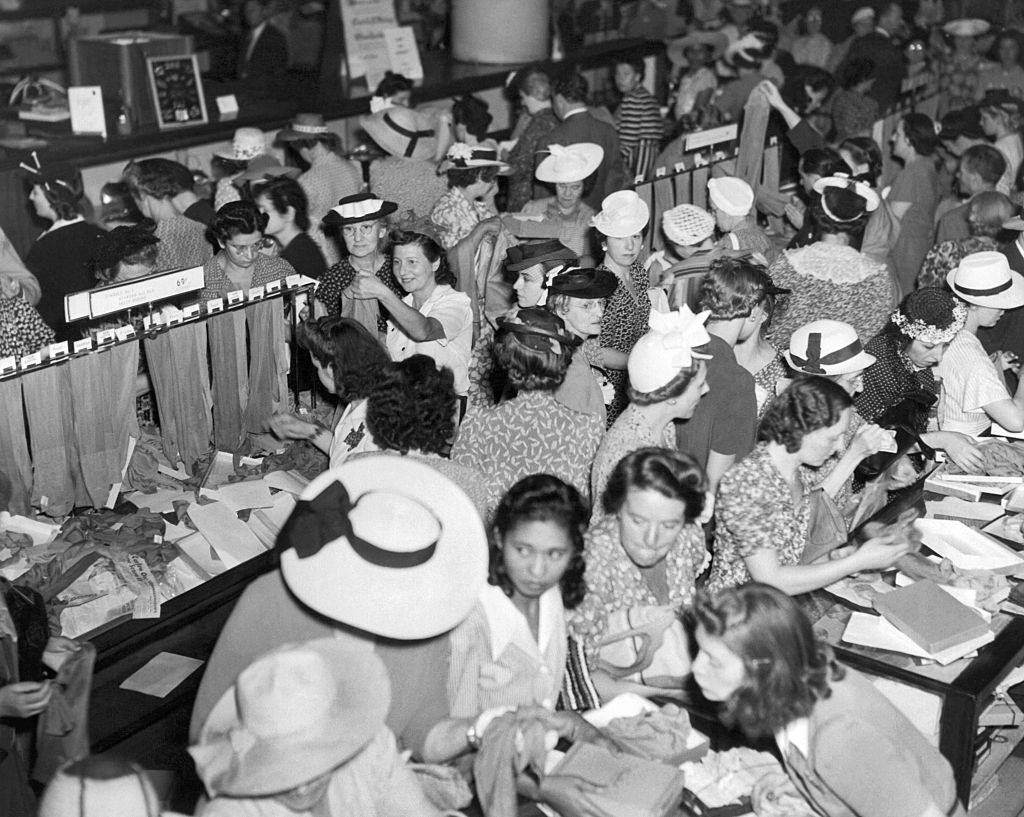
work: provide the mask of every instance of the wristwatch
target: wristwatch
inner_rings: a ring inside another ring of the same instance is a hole
[[[475,723],[473,723],[466,729],[466,741],[470,748],[475,751],[479,749],[482,742]]]

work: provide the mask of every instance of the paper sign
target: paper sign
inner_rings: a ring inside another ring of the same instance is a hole
[[[115,333],[113,329],[101,330],[96,334],[96,341],[97,345],[103,345],[108,343],[112,343],[115,339]]]
[[[198,304],[193,304],[183,308],[183,318],[187,320],[198,318],[200,313],[200,308]]]
[[[87,338],[73,342],[73,350],[75,354],[91,351],[93,347],[93,342],[92,338]]]
[[[62,342],[56,343],[49,345],[49,356],[51,360],[68,355],[69,351],[68,343],[66,341]]]
[[[269,281],[265,286],[265,289],[268,294],[273,293],[279,292],[281,289],[281,281],[279,280]]]
[[[684,151],[692,151],[713,145],[737,139],[738,135],[738,124],[732,124],[697,132],[687,136],[684,143]]]
[[[220,119],[225,120],[233,119],[238,116],[239,106],[235,95],[231,94],[216,97],[216,103]]]
[[[120,688],[161,698],[165,697],[201,666],[205,663],[200,660],[167,652],[161,652],[121,683]]]
[[[413,29],[410,25],[384,30],[384,36],[385,46],[390,64],[390,70],[414,80],[423,79],[424,74]]]
[[[263,286],[252,287],[248,291],[248,296],[250,300],[254,301],[263,299],[265,295],[265,290]]]
[[[238,304],[242,302],[244,298],[244,292],[240,290],[236,290],[228,293],[227,296],[227,301],[229,305],[233,305]]]
[[[14,372],[17,367],[17,363],[15,357],[11,356],[0,358],[0,373],[7,373]]]
[[[41,365],[42,360],[40,351],[24,356],[21,359],[21,368],[24,369],[34,366]]]
[[[68,90],[68,102],[71,118],[71,125],[73,133],[77,135],[98,135],[106,139],[107,131],[102,95],[102,90],[100,86],[70,86]]]
[[[132,337],[134,337],[135,333],[134,327],[128,325],[115,328],[115,337],[120,341],[124,341]]]
[[[224,307],[224,302],[222,298],[215,298],[207,301],[207,312],[211,314],[223,311]]]
[[[340,0],[340,9],[345,42],[345,53],[351,78],[365,77],[369,88],[375,88],[390,66],[384,35],[384,31],[397,26],[394,0]]]

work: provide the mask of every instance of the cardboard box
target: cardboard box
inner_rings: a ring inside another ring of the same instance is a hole
[[[984,636],[989,630],[988,624],[980,614],[955,599],[930,580],[920,580],[875,598],[874,603],[875,609],[919,646],[930,653],[938,653],[964,643]]]

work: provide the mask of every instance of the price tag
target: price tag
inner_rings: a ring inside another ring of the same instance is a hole
[[[167,317],[167,325],[172,326],[181,324],[183,319],[183,313],[177,309],[173,309],[173,311],[168,310]]]
[[[68,344],[65,340],[65,342],[50,344],[48,348],[50,360],[54,360],[69,355],[69,349]]]
[[[73,352],[77,354],[90,351],[93,349],[93,338],[85,338],[74,342],[73,347]]]
[[[285,280],[286,286],[290,288],[294,288],[301,285],[301,275],[297,274],[286,276]]]
[[[21,357],[21,368],[26,369],[35,366],[41,365],[42,361],[41,352],[37,352]]]
[[[192,304],[183,308],[183,318],[187,320],[198,318],[200,314],[200,308],[199,304]]]
[[[253,301],[262,300],[265,295],[265,288],[262,286],[253,287],[248,290],[248,294],[249,300]]]
[[[120,341],[125,341],[136,336],[135,330],[133,326],[129,325],[125,325],[115,329],[115,337]]]
[[[211,314],[222,312],[224,309],[224,302],[222,298],[214,298],[216,299],[211,299],[206,302],[207,312]]]
[[[240,290],[227,293],[227,301],[229,306],[242,303],[244,299],[244,292]]]
[[[0,358],[0,374],[7,374],[12,373],[16,370],[17,366],[15,357],[9,355],[8,357]]]
[[[270,282],[265,285],[265,289],[267,294],[279,292],[281,288],[281,280],[275,280]]]
[[[113,329],[112,329],[98,331],[96,337],[96,342],[98,346],[114,342],[116,337]]]

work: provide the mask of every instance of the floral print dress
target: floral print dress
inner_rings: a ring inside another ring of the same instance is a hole
[[[648,291],[650,284],[648,273],[638,259],[630,266],[628,283],[620,279],[615,290],[607,300],[599,341],[602,347],[615,349],[626,354],[630,352],[637,341],[647,332],[651,303]],[[628,404],[626,389],[628,379],[626,371],[609,370],[606,377],[615,391],[607,412],[607,426],[612,425]],[[607,265],[602,264],[600,268],[611,271]]]

